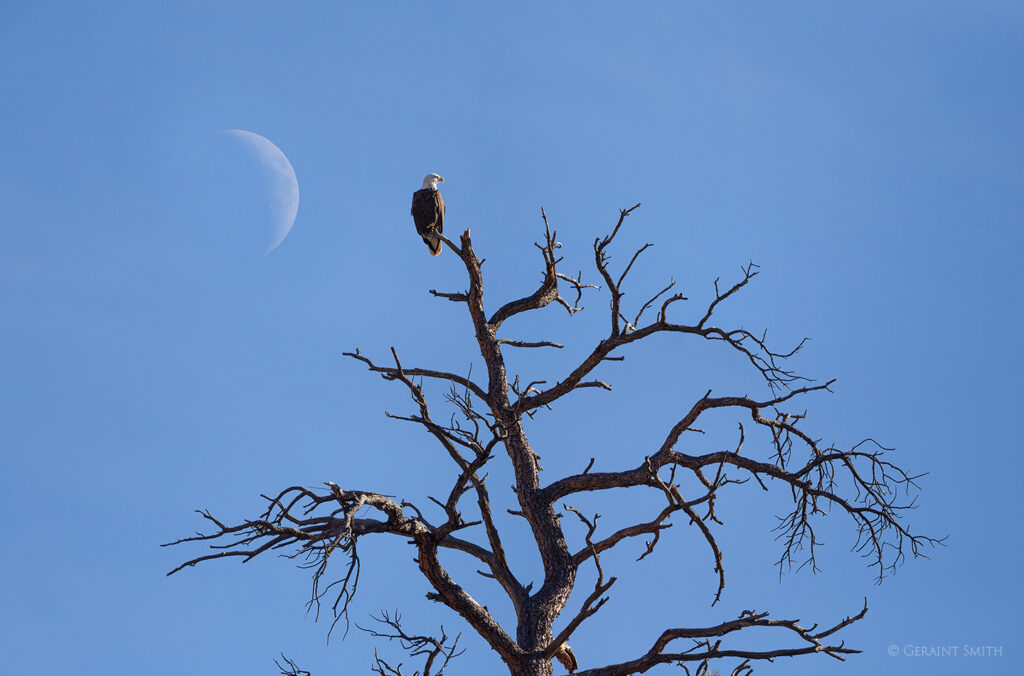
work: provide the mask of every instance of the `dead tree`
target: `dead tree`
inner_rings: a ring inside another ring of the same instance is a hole
[[[621,211],[613,231],[593,244],[594,263],[603,283],[598,287],[559,271],[558,243],[544,212],[543,281],[533,294],[506,303],[489,315],[484,302],[484,277],[467,229],[459,244],[443,240],[465,266],[469,288],[462,292],[430,291],[435,297],[466,306],[486,372],[486,380],[402,363],[393,347],[388,364],[357,351],[346,354],[386,380],[400,383],[413,398],[414,412],[394,418],[418,424],[452,460],[455,478],[443,499],[431,498],[440,518],[428,518],[425,507],[378,492],[326,482],[320,491],[294,485],[266,497],[266,509],[259,516],[229,525],[201,511],[214,530],[170,543],[208,542],[214,551],[187,561],[170,573],[213,559],[235,557],[249,560],[271,550],[302,560],[313,569],[312,605],[329,602],[334,622],[346,617],[359,580],[358,544],[377,535],[399,536],[414,546],[417,565],[433,590],[427,596],[451,609],[490,645],[514,676],[551,675],[555,657],[571,672],[578,667],[567,641],[607,602],[616,578],[607,576],[600,563],[603,552],[639,538],[647,540],[641,559],[653,553],[664,531],[676,522],[695,527],[707,543],[718,581],[713,601],[719,600],[726,580],[717,538],[716,502],[724,488],[753,481],[766,491],[765,477],[786,487],[793,509],[780,520],[781,565],[791,565],[798,556],[815,566],[815,524],[830,510],[846,514],[855,525],[856,547],[883,577],[905,559],[940,541],[911,533],[901,517],[912,507],[917,478],[889,461],[887,450],[869,439],[848,449],[825,447],[801,428],[805,416],[789,409],[795,399],[829,388],[833,381],[816,384],[797,375],[785,361],[801,348],[777,352],[759,335],[742,328],[723,328],[714,323],[716,309],[746,287],[759,274],[754,264],[744,267],[741,278],[726,289],[714,282],[714,297],[696,312],[685,312],[687,297],[673,292],[674,281],[629,313],[623,303],[624,283],[647,243],[615,274],[608,251],[635,206]],[[621,359],[623,348],[661,333],[725,344],[767,384],[765,397],[705,394],[681,411],[656,452],[624,454],[618,471],[591,471],[594,461],[579,473],[546,481],[523,421],[582,388],[612,389],[595,375],[605,361]],[[747,674],[756,661],[819,653],[838,660],[858,651],[833,638],[838,631],[866,616],[866,606],[824,629],[750,610],[710,627],[669,627],[652,640],[649,650],[613,665],[589,665],[584,655],[578,676],[616,676],[646,672],[657,665],[674,663],[701,675],[721,658],[733,658],[732,674]],[[581,363],[550,385],[543,380],[522,384],[507,373],[503,349],[562,348],[550,340],[525,341],[503,336],[502,327],[514,317],[556,303],[574,315],[584,294],[604,287],[610,306],[608,333]],[[539,589],[523,583],[511,566],[494,515],[485,469],[499,457],[512,463],[515,513],[528,523],[545,573]],[[596,519],[567,504],[575,496],[614,488],[653,489],[664,496],[664,506],[648,520],[603,533]],[[437,553],[446,548],[473,558],[511,601],[517,626],[504,627],[443,568]],[[720,408],[738,415],[738,441],[728,450],[694,455],[681,448],[684,433],[697,430],[702,414]],[[399,641],[415,655],[428,656],[423,673],[446,666],[456,650],[443,639],[406,635],[394,615],[380,618],[390,630],[376,634]],[[597,580],[571,618],[554,628],[574,589],[578,572],[584,565],[596,566]],[[779,636],[777,649],[742,650],[729,645],[739,631],[771,627]],[[447,400],[457,413],[446,421],[432,414],[422,385],[436,380],[448,387]],[[758,454],[745,451],[744,423],[765,429],[771,444]],[[587,531],[583,542],[570,542],[562,525],[560,507],[577,517]],[[379,658],[372,668],[379,673],[402,673]],[[343,557],[341,572],[328,574],[328,563]]]

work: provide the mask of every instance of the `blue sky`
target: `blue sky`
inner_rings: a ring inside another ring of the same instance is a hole
[[[355,629],[342,641],[303,613],[310,580],[289,561],[217,562],[166,579],[165,572],[200,550],[157,547],[201,527],[196,507],[233,521],[256,513],[259,493],[325,481],[425,501],[452,472],[426,438],[383,414],[408,411],[408,396],[340,355],[356,346],[382,359],[393,344],[407,363],[463,371],[475,360],[468,323],[458,307],[426,294],[466,286],[454,256],[429,257],[408,216],[409,196],[429,170],[442,174],[451,233],[470,226],[487,275],[489,306],[531,291],[539,277],[540,206],[559,230],[568,268],[595,279],[589,246],[613,224],[618,208],[641,202],[614,255],[653,241],[628,301],[674,278],[696,305],[753,259],[764,273],[722,313],[722,322],[768,329],[779,345],[813,337],[795,365],[811,378],[838,378],[834,394],[805,399],[812,434],[845,445],[870,435],[895,448],[899,464],[927,474],[913,528],[950,539],[929,561],[911,561],[880,586],[854,553],[851,524],[838,515],[823,527],[822,573],[777,574],[771,528],[784,496],[741,487],[720,498],[727,588],[713,610],[714,575],[703,542],[681,524],[642,565],[630,564],[640,550],[606,558],[605,569],[621,578],[610,601],[572,640],[583,668],[636,657],[668,626],[715,624],[749,607],[823,624],[858,610],[866,595],[871,612],[843,635],[864,653],[843,666],[822,656],[763,666],[757,673],[1011,674],[1018,657],[1019,542],[1020,277],[1024,139],[1024,11],[1017,2],[746,3],[516,3],[506,8],[465,3],[4,3],[0,8],[0,355],[1,645],[11,674],[276,673],[272,660],[281,650],[317,675],[367,672],[376,643]],[[549,478],[580,470],[593,455],[599,470],[632,466],[703,391],[762,394],[756,375],[721,349],[661,338],[601,372],[615,392],[580,391],[529,428]],[[422,599],[427,589],[402,541],[363,543],[364,572],[352,618],[398,606],[415,630],[464,630],[458,617]],[[529,378],[558,378],[607,331],[602,296],[572,320],[553,308],[505,330],[567,343],[558,354],[513,355],[511,364]],[[302,201],[290,236],[267,257],[267,188],[258,163],[217,131],[251,129],[286,152],[298,176]],[[1003,658],[889,657],[888,646],[964,646],[1002,646]],[[616,494],[579,505],[603,513],[608,528],[655,507],[644,499]],[[466,633],[455,673],[497,673],[494,655]],[[511,615],[497,592],[455,556],[447,563],[504,620]],[[501,522],[523,545],[514,562],[525,579],[540,570],[519,523]],[[723,434],[694,442],[694,452],[730,447],[734,422],[722,422]]]

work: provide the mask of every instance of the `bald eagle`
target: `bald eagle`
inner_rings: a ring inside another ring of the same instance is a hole
[[[436,256],[440,254],[442,247],[440,236],[443,231],[443,225],[445,210],[444,202],[441,194],[437,187],[437,183],[445,180],[436,173],[430,173],[423,180],[422,188],[413,194],[411,212],[414,219],[416,230],[428,247],[432,255]]]

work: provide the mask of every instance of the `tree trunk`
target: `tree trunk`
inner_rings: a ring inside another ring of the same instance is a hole
[[[510,670],[511,676],[553,676],[553,665],[551,661],[540,658],[530,658],[522,661],[518,668],[514,668]]]

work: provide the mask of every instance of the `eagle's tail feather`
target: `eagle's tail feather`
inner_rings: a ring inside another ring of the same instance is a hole
[[[424,237],[424,240],[427,244],[430,251],[431,255],[436,256],[440,255],[442,249],[443,243],[439,237],[429,237],[431,238]]]

